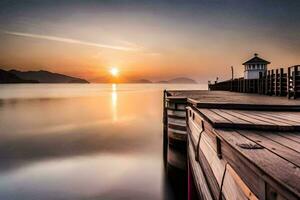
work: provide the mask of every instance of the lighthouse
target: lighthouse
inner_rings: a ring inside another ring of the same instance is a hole
[[[258,79],[259,77],[260,71],[264,77],[265,74],[266,76],[267,69],[267,65],[271,63],[270,62],[263,59],[259,57],[257,53],[255,53],[253,58],[243,63],[245,69],[244,72],[244,79]]]

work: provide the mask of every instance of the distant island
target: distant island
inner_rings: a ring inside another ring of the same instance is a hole
[[[8,71],[0,69],[0,83],[89,83],[88,81],[83,79],[65,75],[63,74],[55,73],[47,71],[42,70],[38,71],[26,71],[10,70]]]
[[[189,78],[183,77],[180,77],[176,78],[168,80],[159,81],[159,83],[166,83],[181,84],[194,84],[198,83],[194,80]]]
[[[196,84],[198,83],[194,80],[189,78],[183,77],[180,77],[176,78],[168,80],[164,80],[156,82],[151,81],[147,79],[141,79],[133,81],[130,81],[130,83],[155,83],[172,84]]]
[[[137,80],[129,81],[129,83],[153,83],[153,82],[147,79],[139,79]]]

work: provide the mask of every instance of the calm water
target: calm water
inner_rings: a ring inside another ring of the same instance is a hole
[[[0,199],[44,199],[106,199],[174,199],[174,193],[166,177],[163,169],[162,148],[162,90],[166,88],[187,89],[206,89],[206,85],[190,85],[112,84],[91,84],[85,85],[45,84],[29,85],[0,85]]]

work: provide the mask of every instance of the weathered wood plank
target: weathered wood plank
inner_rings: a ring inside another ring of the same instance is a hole
[[[168,123],[182,126],[186,126],[186,120],[184,119],[168,118]]]
[[[233,178],[240,187],[248,200],[258,200],[258,198],[257,198],[243,181],[240,177],[230,165],[227,166],[228,173],[230,173]]]
[[[300,177],[300,169],[295,165],[273,153],[266,149],[260,149],[254,150],[244,149],[236,145],[241,143],[253,145],[260,145],[240,135],[238,132],[232,131],[228,131],[218,130],[217,132],[221,138],[222,138],[237,150],[241,154],[248,159],[255,165],[257,169],[261,169],[264,173],[262,173],[264,179],[265,178],[276,190],[280,191],[281,194],[289,199],[297,199],[300,195],[300,187],[299,183]]]
[[[227,110],[223,109],[219,110],[215,109],[206,109],[202,108],[200,109],[196,109],[204,119],[211,123],[215,128],[230,128],[258,130],[275,131],[300,131],[300,123],[293,122],[274,117],[266,116],[263,115],[264,112],[254,111]]]
[[[225,123],[232,124],[232,122],[217,114],[209,109],[200,109],[202,110],[198,110],[205,116],[208,117],[211,122],[214,123]]]
[[[275,125],[282,126],[292,126],[299,125],[299,123],[292,121],[291,121],[288,119],[283,119],[279,117],[278,116],[278,112],[272,112],[272,114],[267,114],[270,112],[253,111],[239,111],[244,113],[250,115],[252,115],[258,119],[263,119],[264,121],[268,121],[270,123],[274,123]]]
[[[251,121],[252,124],[259,124],[273,126],[288,126],[291,124],[284,123],[280,123],[276,121],[274,121],[269,119],[264,116],[260,116],[257,112],[253,111],[247,111],[230,110],[226,111],[229,112],[233,114],[233,115],[237,115],[242,118],[246,118],[247,120]]]
[[[198,191],[199,199],[208,200],[215,200],[211,194],[211,192],[208,186],[208,184],[206,180],[205,175],[200,166],[195,160],[195,155],[194,148],[190,145],[188,145],[188,156],[191,167],[194,170],[192,170],[195,182],[196,187]]]
[[[210,164],[210,166],[217,180],[219,185],[221,185],[221,183],[222,179],[226,164],[226,160],[218,158],[217,154],[212,147],[214,144],[212,144],[207,141],[205,136],[206,134],[207,133],[203,132],[203,139],[201,139],[200,145],[200,149],[198,150],[202,151],[206,158]],[[226,170],[225,175],[224,182],[223,184],[222,191],[226,199],[248,199],[239,186],[233,179],[231,174],[229,174]]]
[[[267,138],[276,142],[291,149],[292,150],[297,152],[300,153],[300,144],[296,142],[295,141],[285,137],[275,132],[276,133],[270,132],[264,132],[264,137],[268,137]]]
[[[237,117],[238,116],[232,115],[231,114],[226,112],[225,110],[219,109],[209,109],[213,112],[220,116],[221,116],[229,121],[234,124],[250,124],[252,123],[248,121]]]
[[[291,132],[287,132],[287,133],[285,132],[283,133],[279,133],[279,135],[280,135],[296,142],[300,144],[300,133],[298,132],[293,132],[295,133]]]
[[[300,153],[297,152],[289,148],[266,137],[264,137],[265,134],[261,132],[254,131],[250,131],[241,130],[237,131],[244,136],[252,141],[257,143],[261,145],[265,148],[279,156],[284,159],[292,163],[298,167],[300,167]],[[300,148],[300,143],[299,146]]]
[[[170,116],[174,116],[185,117],[186,116],[186,112],[184,111],[171,110],[167,110],[168,118]]]
[[[278,118],[282,120],[287,120],[289,122],[300,124],[300,111],[299,114],[294,112],[265,112],[263,113],[267,116],[271,116],[272,117],[276,116],[276,118]]]

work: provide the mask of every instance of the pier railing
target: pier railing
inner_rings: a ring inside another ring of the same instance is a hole
[[[209,83],[209,90],[214,90],[229,91],[245,93],[254,93],[273,96],[286,96],[294,99],[300,97],[300,65],[296,65],[287,68],[287,73],[283,68],[268,70],[264,76],[261,72],[258,79],[250,79],[238,78],[221,82],[217,82],[213,84]]]

